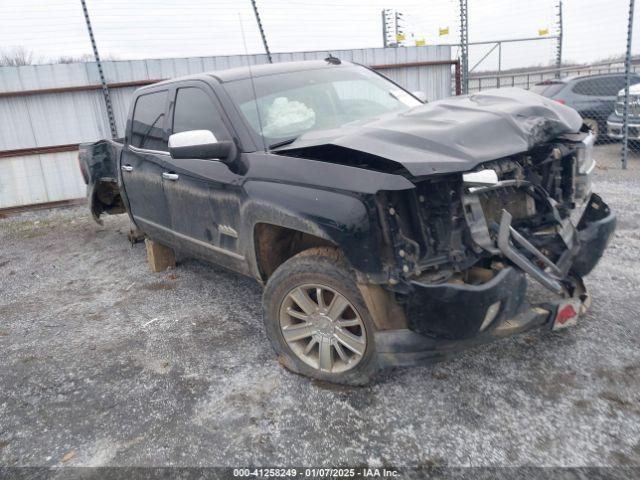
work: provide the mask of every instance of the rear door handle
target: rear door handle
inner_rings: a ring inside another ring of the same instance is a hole
[[[162,176],[163,178],[168,180],[175,181],[179,179],[179,175],[174,173],[164,172],[163,171]]]
[[[130,172],[133,171],[133,167],[131,165],[125,164],[127,165],[122,165],[121,168],[122,171]]]

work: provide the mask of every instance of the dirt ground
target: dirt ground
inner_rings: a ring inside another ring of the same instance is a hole
[[[174,466],[319,465],[566,466],[640,465],[640,319],[640,157],[635,153],[626,172],[618,167],[619,146],[597,147],[598,168],[595,188],[620,216],[617,234],[603,261],[585,281],[593,296],[593,308],[577,327],[559,333],[535,332],[474,349],[456,359],[431,366],[386,371],[373,385],[363,388],[334,388],[289,373],[277,364],[261,323],[261,287],[253,281],[196,261],[184,261],[174,270],[153,275],[147,266],[144,245],[129,246],[127,216],[106,217],[104,226],[95,225],[85,207],[26,213],[0,220],[0,466]]]

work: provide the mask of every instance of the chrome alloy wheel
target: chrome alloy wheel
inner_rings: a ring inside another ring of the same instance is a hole
[[[298,358],[310,366],[325,372],[336,373],[344,372],[356,366],[362,358],[366,350],[367,340],[364,323],[356,309],[342,294],[327,286],[315,284],[304,284],[293,289],[286,295],[280,307],[279,317],[281,332],[285,341]]]

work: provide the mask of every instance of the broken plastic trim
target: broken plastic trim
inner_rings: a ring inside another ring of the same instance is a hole
[[[542,285],[556,294],[563,295],[566,291],[562,284],[557,280],[534,264],[512,246],[510,239],[512,238],[520,245],[541,261],[556,273],[560,273],[560,269],[551,261],[519,234],[511,227],[512,215],[503,209],[501,215],[498,238],[498,247],[505,256],[524,271],[529,274]]]

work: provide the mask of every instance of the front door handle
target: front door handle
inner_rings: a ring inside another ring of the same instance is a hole
[[[163,178],[168,180],[175,181],[179,179],[179,175],[174,173],[164,172],[163,171],[162,176]]]
[[[133,171],[133,167],[131,165],[127,164],[126,165],[122,165],[121,168],[122,171],[130,172]]]

